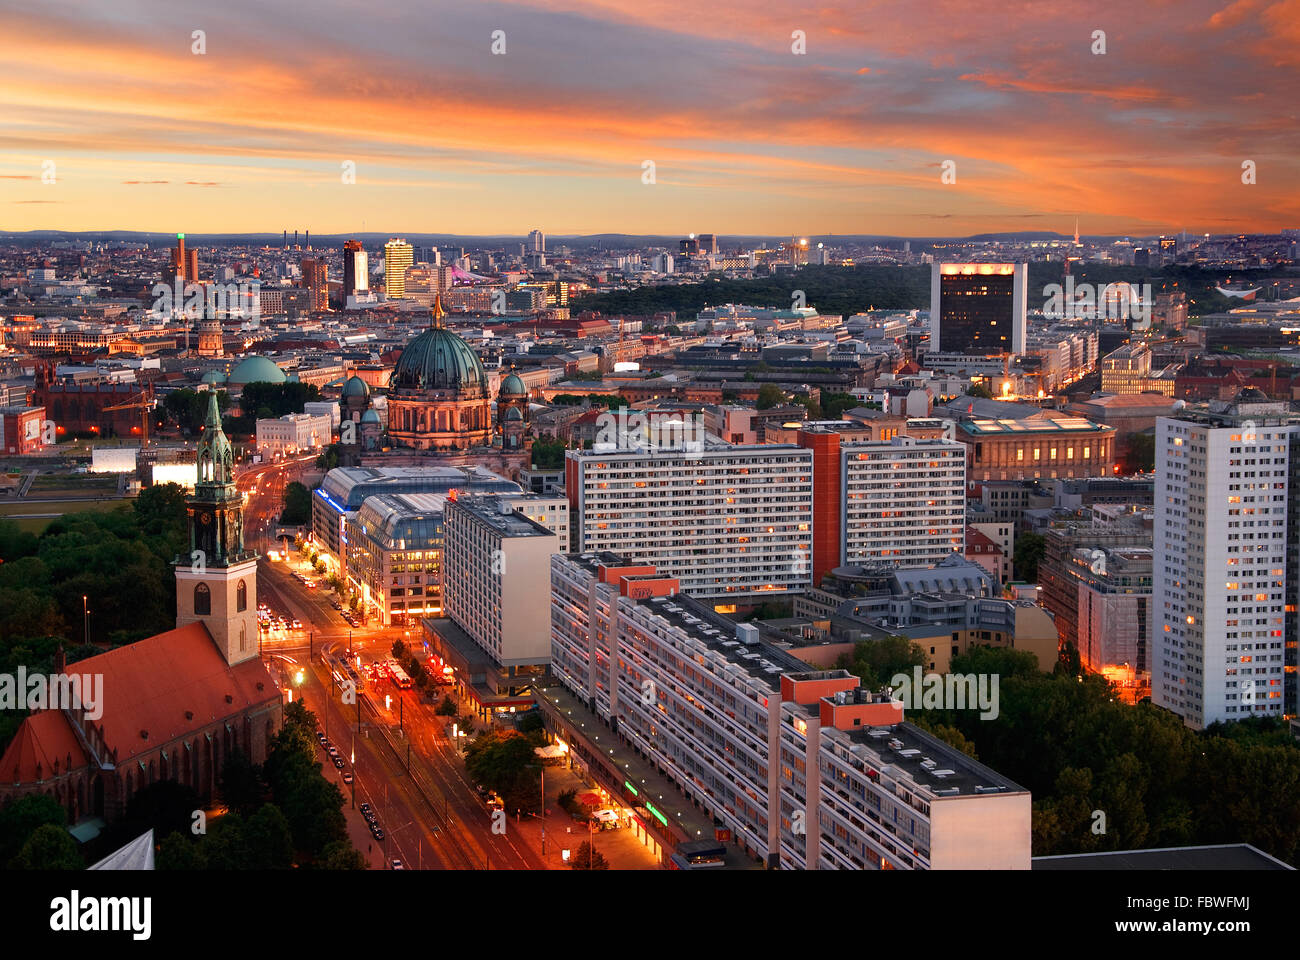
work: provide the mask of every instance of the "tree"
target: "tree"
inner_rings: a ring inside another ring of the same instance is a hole
[[[435,710],[435,714],[439,716],[455,716],[457,712],[456,706],[452,699],[449,695],[445,695],[439,705]]]
[[[282,812],[273,804],[268,803],[263,805],[247,822],[244,831],[250,856],[249,869],[264,870],[283,870],[292,868],[294,857],[294,846],[290,827]]]
[[[0,809],[0,862],[6,863],[16,855],[36,830],[43,826],[52,826],[62,829],[66,823],[66,810],[51,797],[40,795],[28,795],[19,798]]]
[[[993,395],[988,386],[983,383],[972,383],[966,391],[966,395],[972,397],[988,399],[994,399]]]
[[[759,389],[755,406],[760,410],[772,408],[784,402],[785,394],[777,385],[768,383],[762,385]]]
[[[220,785],[221,796],[229,808],[245,815],[251,815],[264,800],[264,788],[260,778],[260,771],[241,750],[235,749],[229,753],[223,767]]]
[[[1017,536],[1013,553],[1013,566],[1016,577],[1027,582],[1036,583],[1038,575],[1038,566],[1044,554],[1045,539],[1042,535],[1033,533],[1027,533]]]
[[[65,828],[51,824],[44,824],[36,829],[23,845],[19,853],[8,865],[10,870],[82,870],[85,865],[78,851],[76,842]]]
[[[201,842],[186,834],[171,832],[162,842],[156,858],[155,867],[159,870],[207,870],[207,863]]]
[[[466,752],[466,769],[475,780],[500,794],[508,809],[534,809],[539,799],[538,765],[533,743],[523,735],[514,731],[498,732],[489,730],[474,740]]]
[[[570,861],[571,868],[575,870],[609,870],[609,864],[602,854],[590,842],[584,841],[577,849]]]
[[[284,525],[301,525],[307,523],[311,516],[311,493],[301,482],[291,481],[286,485],[283,496],[283,510],[279,522]]]
[[[1122,469],[1127,473],[1150,472],[1154,470],[1155,440],[1154,432],[1133,434],[1129,439],[1127,454],[1124,459]]]
[[[366,870],[366,863],[362,854],[345,841],[335,841],[326,845],[315,865],[320,869],[329,870]]]
[[[864,688],[871,690],[877,690],[887,685],[895,675],[901,673],[911,675],[914,667],[925,665],[926,659],[924,650],[908,637],[894,635],[878,640],[864,640],[856,643],[852,655],[842,655],[840,659],[841,668],[846,669],[860,677]]]

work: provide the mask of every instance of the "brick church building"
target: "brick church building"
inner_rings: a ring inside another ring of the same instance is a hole
[[[79,661],[66,671],[60,662],[54,672],[103,677],[101,703],[91,709],[62,706],[33,712],[22,723],[0,760],[0,806],[30,793],[47,795],[67,809],[70,824],[89,817],[116,820],[136,793],[158,780],[176,780],[193,788],[203,798],[213,797],[228,755],[236,749],[261,764],[282,717],[281,690],[258,653],[256,554],[244,548],[241,497],[234,484],[232,450],[221,428],[214,392],[198,451],[197,484],[188,506],[192,551],[201,551],[202,562],[193,562],[194,553],[176,560],[177,625],[174,630]]]

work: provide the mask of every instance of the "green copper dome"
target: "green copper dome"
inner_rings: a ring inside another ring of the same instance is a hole
[[[235,366],[229,377],[230,384],[243,384],[255,382],[284,383],[287,379],[283,370],[265,356],[253,356],[245,359]]]
[[[358,376],[354,375],[347,380],[342,389],[342,397],[367,397],[370,393],[370,389],[367,383]]]
[[[511,373],[502,381],[499,394],[501,396],[527,396],[527,391],[526,386],[522,380],[517,374]]]
[[[433,306],[431,328],[421,333],[408,344],[399,359],[390,381],[391,387],[415,390],[464,390],[476,388],[486,396],[487,377],[479,358],[464,340],[443,326],[444,312],[438,295]]]

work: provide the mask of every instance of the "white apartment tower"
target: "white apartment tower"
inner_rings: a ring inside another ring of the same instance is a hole
[[[841,564],[859,564],[878,561],[898,562],[907,566],[922,566],[940,562],[955,553],[964,553],[966,513],[965,485],[966,471],[966,445],[958,441],[900,436],[885,442],[845,443],[841,448],[843,504],[841,542]]]
[[[1177,713],[1194,729],[1251,716],[1282,716],[1286,701],[1287,563],[1290,444],[1297,428],[1282,403],[1271,402],[1259,391],[1248,387],[1232,402],[1211,401],[1209,412],[1157,419],[1154,549],[1152,584],[1152,702]]]
[[[634,562],[654,564],[667,575],[680,579],[681,591],[697,597],[720,598],[803,591],[810,584],[813,500],[811,450],[784,444],[730,445],[709,437],[697,450],[653,448],[642,450],[569,450],[566,455],[566,493],[570,501],[571,550],[576,553],[621,552]]]

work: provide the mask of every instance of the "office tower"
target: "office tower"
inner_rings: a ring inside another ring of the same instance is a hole
[[[998,354],[1024,354],[1027,325],[1028,264],[932,263],[930,330],[930,352],[982,356]]]
[[[1177,714],[1193,729],[1255,715],[1279,717],[1295,710],[1285,702],[1286,608],[1288,593],[1288,527],[1290,449],[1298,428],[1285,403],[1269,401],[1259,390],[1246,388],[1232,401],[1210,401],[1208,411],[1158,418],[1156,428],[1156,516],[1154,525],[1152,702]]]
[[[718,250],[717,239],[715,235],[711,234],[699,234],[698,241],[700,252],[708,254],[717,254]]]
[[[389,299],[401,299],[405,297],[405,281],[406,271],[414,264],[413,247],[404,240],[395,238],[385,243],[385,276],[386,294]]]
[[[444,615],[454,621],[500,667],[511,673],[517,668],[545,667],[550,657],[550,623],[548,617],[538,616],[538,607],[550,594],[550,557],[560,551],[560,540],[554,531],[515,509],[516,496],[504,495],[493,497],[459,497],[447,500],[444,510],[443,593]]]
[[[545,236],[543,232],[535,229],[528,234],[528,247],[531,252],[541,254],[545,254]]]
[[[295,249],[299,249],[299,231],[295,228],[295,232],[294,247]]]
[[[343,289],[342,293],[344,300],[358,292],[368,290],[368,261],[361,242],[357,240],[349,240],[344,242],[343,253]]]
[[[323,259],[305,258],[301,261],[302,275],[302,286],[311,292],[312,310],[328,310],[328,293],[327,264]]]
[[[283,232],[282,244],[284,249],[288,249],[287,230],[286,228]]]
[[[696,255],[700,253],[700,243],[693,235],[687,239],[679,240],[679,253],[685,256]]]
[[[1147,267],[1151,266],[1151,252],[1146,248],[1135,248],[1133,252],[1133,266]]]
[[[176,246],[171,250],[169,263],[164,272],[166,282],[171,283],[178,279],[183,283],[193,283],[198,281],[198,271],[197,250],[193,248],[186,249],[184,233],[178,233]]]
[[[574,553],[613,550],[655,565],[681,581],[682,590],[701,597],[726,598],[752,592],[764,595],[802,590],[810,583],[812,504],[812,452],[792,445],[727,445],[713,439],[696,452],[661,448],[569,450],[566,455],[566,490],[569,500]]]

